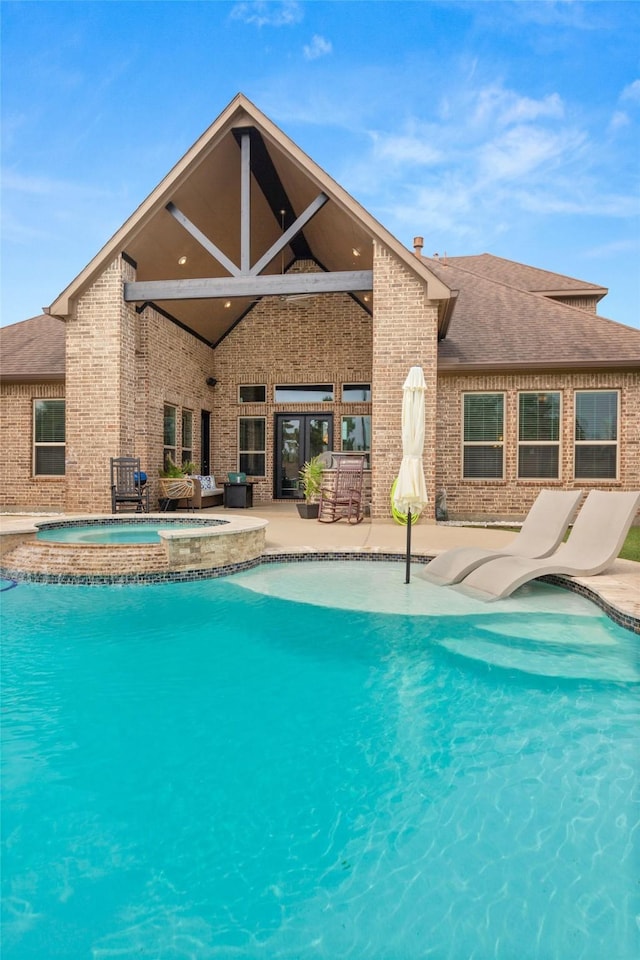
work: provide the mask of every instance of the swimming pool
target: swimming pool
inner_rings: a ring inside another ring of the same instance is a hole
[[[470,600],[421,582],[405,588],[399,564],[348,562],[261,566],[228,579],[153,586],[67,587],[23,583],[4,594],[4,958],[239,957],[254,960],[466,958],[506,960],[628,960],[638,954],[633,845],[637,795],[638,637],[618,627],[584,599],[538,583],[498,607]]]

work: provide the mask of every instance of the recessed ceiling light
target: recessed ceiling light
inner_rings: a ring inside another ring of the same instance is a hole
[[[352,253],[354,257],[359,257],[361,254],[360,250],[357,248],[353,248],[352,251]]]
[[[231,302],[230,300],[226,300],[224,304],[224,308],[227,309],[231,307]]]
[[[182,266],[183,265],[185,265],[187,261],[187,257],[185,256],[181,256],[178,260],[178,264]]]

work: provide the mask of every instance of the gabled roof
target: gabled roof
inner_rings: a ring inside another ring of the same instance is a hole
[[[485,253],[478,255],[445,258],[447,263],[463,267],[476,274],[534,293],[539,293],[549,297],[558,296],[592,296],[597,302],[609,292],[607,288],[553,272]]]
[[[106,266],[122,253],[137,265],[137,282],[194,280],[202,278],[217,281],[215,298],[152,300],[157,306],[206,341],[215,344],[251,307],[256,295],[236,294],[242,287],[232,278],[228,265],[239,265],[246,252],[246,236],[250,235],[249,263],[254,266],[279,241],[290,226],[324,196],[328,199],[259,273],[272,280],[297,259],[313,260],[326,272],[372,271],[373,240],[378,239],[427,284],[428,297],[439,302],[443,315],[451,292],[391,234],[243,95],[238,95],[100,251],[47,310],[62,319],[70,314],[73,300],[102,273]],[[244,144],[250,140],[250,205],[243,192],[246,174]],[[363,291],[351,290],[366,310]],[[224,255],[222,263],[212,252],[212,248]],[[219,283],[228,279],[228,290]],[[186,221],[198,229],[189,231]]]
[[[640,331],[585,311],[487,277],[467,267],[468,258],[449,258],[445,261],[432,258],[428,258],[430,269],[459,294],[446,337],[438,345],[438,369],[443,372],[482,370],[575,369],[640,369]]]
[[[7,381],[63,381],[65,377],[65,327],[63,322],[58,318],[43,314],[24,321],[0,328],[0,379]]]

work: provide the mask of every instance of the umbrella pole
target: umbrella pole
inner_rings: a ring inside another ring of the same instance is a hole
[[[410,581],[410,565],[411,543],[411,528],[412,524],[411,511],[410,508],[407,513],[407,532],[406,555],[406,571],[405,582],[407,585]]]

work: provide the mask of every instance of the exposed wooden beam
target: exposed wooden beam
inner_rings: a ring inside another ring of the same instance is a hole
[[[241,251],[241,275],[247,275],[250,271],[251,264],[250,259],[251,220],[250,187],[251,163],[251,144],[249,134],[245,133],[241,138],[241,211],[240,215]]]
[[[237,297],[306,295],[334,292],[355,292],[371,290],[373,285],[373,271],[343,271],[327,273],[275,275],[250,277],[186,279],[179,280],[139,281],[124,284],[124,298],[126,302],[231,298]]]
[[[328,201],[328,197],[324,193],[320,193],[315,199],[306,209],[272,246],[256,263],[250,270],[250,274],[253,276],[260,274],[265,267],[274,259],[281,250],[288,245],[290,240],[298,234],[302,229],[322,207]]]
[[[236,140],[240,145],[242,136],[248,133],[251,141],[251,167],[253,176],[271,209],[273,214],[279,225],[289,228],[295,218],[293,206],[281,181],[263,138],[255,127],[239,128],[233,131]],[[315,259],[303,233],[299,232],[292,238],[291,247],[295,259],[311,260]],[[280,211],[285,211],[283,216]]]
[[[210,239],[171,202],[166,205],[166,209],[191,235],[199,244],[233,276],[239,276],[241,271]]]

